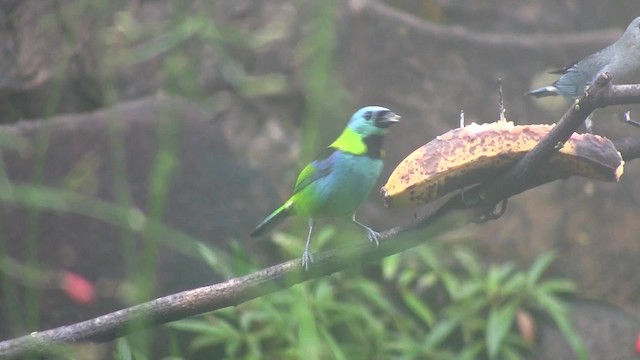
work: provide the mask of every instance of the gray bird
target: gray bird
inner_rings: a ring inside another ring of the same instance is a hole
[[[583,94],[586,86],[602,73],[609,72],[612,76],[612,82],[619,84],[631,84],[640,82],[640,17],[636,17],[629,25],[623,34],[617,41],[605,48],[571,65],[549,73],[556,74],[561,74],[560,78],[551,85],[533,90],[525,94],[536,97],[555,96],[560,95],[570,100],[574,100]],[[591,120],[587,119],[587,131],[592,132]],[[640,127],[640,122],[634,124]]]

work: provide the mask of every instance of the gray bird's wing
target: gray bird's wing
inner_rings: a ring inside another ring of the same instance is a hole
[[[585,89],[586,85],[593,81],[601,72],[606,71],[607,59],[601,53],[608,49],[603,49],[598,52],[593,54],[582,60],[577,62],[570,66],[552,72],[563,75],[553,84],[561,95],[574,98],[582,95]]]

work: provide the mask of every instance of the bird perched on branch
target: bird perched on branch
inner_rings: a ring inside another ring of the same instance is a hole
[[[621,37],[611,45],[571,65],[549,73],[554,74],[561,74],[560,78],[551,85],[533,90],[525,94],[539,98],[547,96],[562,96],[568,99],[573,100],[583,95],[587,85],[595,80],[597,76],[608,71],[612,76],[612,81],[617,84],[630,84],[640,82],[640,17],[636,17],[629,25]],[[592,132],[591,118],[586,120],[587,131]],[[626,120],[636,126],[640,126],[637,122]]]
[[[304,167],[298,177],[291,197],[258,225],[251,235],[253,237],[262,235],[291,215],[300,215],[308,218],[309,229],[302,261],[305,271],[313,260],[311,253],[311,241],[314,224],[317,218],[330,217],[351,217],[351,221],[364,229],[370,241],[378,244],[379,234],[355,219],[355,211],[371,191],[383,167],[383,152],[382,147],[384,135],[388,132],[390,126],[398,122],[400,117],[386,108],[378,106],[368,106],[358,110],[353,114],[346,127],[336,140],[315,160]]]

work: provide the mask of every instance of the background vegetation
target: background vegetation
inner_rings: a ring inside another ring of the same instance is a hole
[[[461,107],[470,121],[485,122],[496,119],[495,78],[503,77],[509,118],[522,122],[554,122],[565,108],[549,109],[522,96],[537,71],[566,64],[613,41],[623,26],[640,12],[636,1],[622,1],[615,7],[585,0],[573,7],[540,0],[523,5],[506,0],[480,6],[449,1],[389,1],[385,3],[293,0],[248,1],[42,1],[9,1],[0,6],[0,30],[6,56],[0,62],[0,114],[7,125],[0,134],[3,163],[0,167],[0,255],[0,333],[3,339],[88,318],[173,292],[244,274],[301,254],[305,221],[292,220],[272,236],[254,242],[246,237],[256,222],[287,195],[298,169],[337,134],[352,109],[367,104],[384,104],[404,116],[403,128],[389,135],[386,175],[408,152],[454,126]],[[597,348],[621,359],[633,355],[632,343],[638,328],[634,318],[640,293],[637,236],[638,191],[632,180],[636,171],[630,162],[622,184],[608,185],[574,179],[516,198],[503,219],[440,239],[425,239],[425,245],[376,264],[354,264],[353,269],[200,317],[180,320],[155,331],[144,331],[107,345],[85,345],[55,350],[59,357],[139,359],[173,358],[314,359],[482,359],[558,358],[563,355],[598,358]],[[360,213],[377,230],[409,221],[420,209],[388,213],[374,194]],[[314,249],[334,248],[362,234],[347,223],[323,222]],[[583,330],[595,327],[583,312],[605,314],[611,335],[590,336]],[[584,37],[553,46],[545,33],[586,32]],[[454,39],[432,30],[429,26],[462,26],[469,38]],[[627,132],[622,124],[601,121],[595,130],[614,138]],[[530,48],[520,47],[506,35],[536,40]],[[588,308],[576,304],[575,295],[601,301]]]

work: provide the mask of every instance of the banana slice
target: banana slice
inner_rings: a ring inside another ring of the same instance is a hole
[[[381,190],[386,206],[403,207],[411,207],[422,206],[450,192],[476,184],[489,182],[499,177],[537,144],[555,125],[538,124],[534,125],[515,125],[511,122],[496,122],[478,125],[474,123],[464,127],[451,130],[419,148],[402,161],[393,172]],[[603,181],[618,181],[623,172],[624,161],[612,142],[604,137],[588,134],[574,134],[553,157],[534,172],[533,176],[544,176],[554,179],[563,179],[573,176],[580,176]]]

